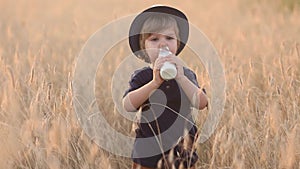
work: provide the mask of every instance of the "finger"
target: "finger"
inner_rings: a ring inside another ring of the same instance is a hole
[[[182,65],[182,63],[175,58],[171,58],[167,59],[167,61],[173,64],[178,65]]]
[[[154,65],[154,68],[158,70],[162,67],[163,63],[164,62],[158,61],[156,61]]]

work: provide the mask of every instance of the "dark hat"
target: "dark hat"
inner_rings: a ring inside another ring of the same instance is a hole
[[[144,23],[149,17],[151,15],[155,13],[158,14],[163,14],[168,15],[172,17],[176,20],[179,30],[180,45],[179,46],[177,50],[176,55],[177,55],[182,51],[186,44],[188,39],[189,31],[189,25],[188,20],[184,13],[183,13],[177,9],[167,6],[154,6],[145,10],[136,16],[132,23],[131,24],[129,32],[129,44],[131,49],[136,56],[140,57],[140,55],[143,55],[142,52],[139,52],[141,49],[139,41],[140,39],[140,33]]]

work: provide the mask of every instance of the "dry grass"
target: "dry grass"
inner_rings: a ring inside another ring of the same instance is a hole
[[[7,1],[1,0],[0,5],[0,123],[0,168],[106,168],[130,168],[130,159],[117,157],[102,150],[84,134],[77,120],[71,103],[72,96],[71,83],[76,57],[84,43],[92,33],[111,20],[141,11],[155,2],[133,0],[121,2],[115,0],[83,2],[77,1],[41,1],[33,0]],[[296,4],[291,9],[289,3],[294,4],[292,0],[286,4],[282,1],[245,1],[229,0],[225,2],[204,0],[188,3],[184,2],[158,1],[156,3],[164,3],[176,6],[185,11],[191,22],[202,30],[216,46],[225,69],[227,84],[227,97],[225,111],[217,130],[208,141],[200,145],[198,151],[200,158],[197,168],[282,168],[293,169],[300,168],[300,31],[300,10]],[[113,72],[122,60],[122,56],[129,51],[126,42],[121,42],[108,56],[100,69],[106,69],[108,73],[98,72],[99,83],[97,87],[98,103],[113,127],[125,134],[129,134],[131,124],[115,111],[109,86]],[[189,66],[196,71],[200,82],[206,87],[209,94],[209,79],[196,56],[184,57],[192,53],[187,48],[182,55]],[[201,126],[207,112],[203,111],[199,115],[198,122]],[[125,74],[122,80],[126,81],[129,75]]]

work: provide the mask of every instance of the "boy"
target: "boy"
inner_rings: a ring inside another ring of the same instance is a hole
[[[184,67],[183,61],[177,56],[182,50],[187,42],[189,30],[188,20],[182,12],[174,8],[166,6],[155,6],[145,10],[136,17],[131,25],[129,35],[129,42],[131,49],[137,57],[150,64],[150,66],[135,71],[129,83],[129,89],[125,92],[123,100],[123,106],[126,111],[131,112],[139,110],[139,118],[138,127],[136,130],[136,137],[132,154],[133,164],[133,168],[158,168],[158,163],[162,158],[164,165],[171,156],[174,159],[183,158],[174,165],[178,167],[180,162],[186,168],[193,167],[197,159],[195,152],[183,155],[176,144],[180,138],[188,135],[190,139],[190,145],[195,139],[197,129],[191,116],[191,106],[200,109],[207,107],[208,102],[204,91],[200,89],[194,72],[189,69]],[[164,80],[160,75],[160,69],[166,61],[175,65],[177,70],[177,74],[175,78],[170,80]],[[172,54],[165,57],[158,57],[159,49],[167,47]],[[169,156],[167,160],[166,156]]]

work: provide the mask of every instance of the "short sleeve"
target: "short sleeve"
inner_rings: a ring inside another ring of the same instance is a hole
[[[129,86],[127,90],[125,92],[123,96],[124,97],[130,92],[135,90],[141,87],[146,84],[150,81],[151,81],[153,74],[152,76],[152,72],[151,68],[147,67],[140,69],[135,71],[131,76],[131,79],[129,81]]]
[[[193,71],[187,68],[184,68],[184,73],[187,78],[194,84],[198,87],[199,87],[199,86],[196,75]]]
[[[191,70],[187,68],[184,68],[184,73],[187,78],[194,84],[199,88],[200,88],[200,86],[197,80],[196,74]],[[205,89],[202,89],[204,93],[206,93]]]

